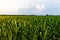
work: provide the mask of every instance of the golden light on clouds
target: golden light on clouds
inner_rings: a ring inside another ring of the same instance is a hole
[[[14,11],[14,13],[18,11],[16,10],[19,10],[23,9],[24,10],[25,9],[30,10],[31,7],[33,12],[33,9],[35,9],[39,11],[40,11],[44,10],[45,6],[43,5],[39,5],[34,3],[38,0],[0,0],[0,14],[9,14],[9,11],[11,15]]]

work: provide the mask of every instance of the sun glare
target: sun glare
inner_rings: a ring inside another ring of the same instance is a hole
[[[0,0],[0,11],[4,11],[2,12],[7,11],[12,11],[18,9],[19,7],[17,0]]]

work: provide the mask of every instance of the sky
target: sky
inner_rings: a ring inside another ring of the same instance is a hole
[[[0,0],[0,14],[7,15],[47,15],[45,14],[54,15],[60,15],[60,0]]]

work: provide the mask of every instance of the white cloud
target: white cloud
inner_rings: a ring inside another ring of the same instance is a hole
[[[44,10],[45,6],[44,5],[38,5],[39,4],[41,3],[41,4],[44,2],[44,0],[43,1],[42,0],[40,1],[39,0],[0,0],[0,14],[8,14],[10,12],[10,15],[13,12],[15,13],[18,9],[29,9],[31,6],[32,8],[36,6],[36,9],[40,11]],[[37,5],[37,6],[36,5]]]
[[[30,7],[28,5],[20,8],[18,9],[29,9]]]
[[[37,10],[42,11],[45,9],[45,5],[37,5],[36,8]]]

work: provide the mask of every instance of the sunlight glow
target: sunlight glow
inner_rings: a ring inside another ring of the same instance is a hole
[[[11,11],[19,8],[18,4],[17,4],[16,0],[11,1],[13,0],[0,0],[0,11]],[[14,2],[13,3],[13,1],[14,1]]]

